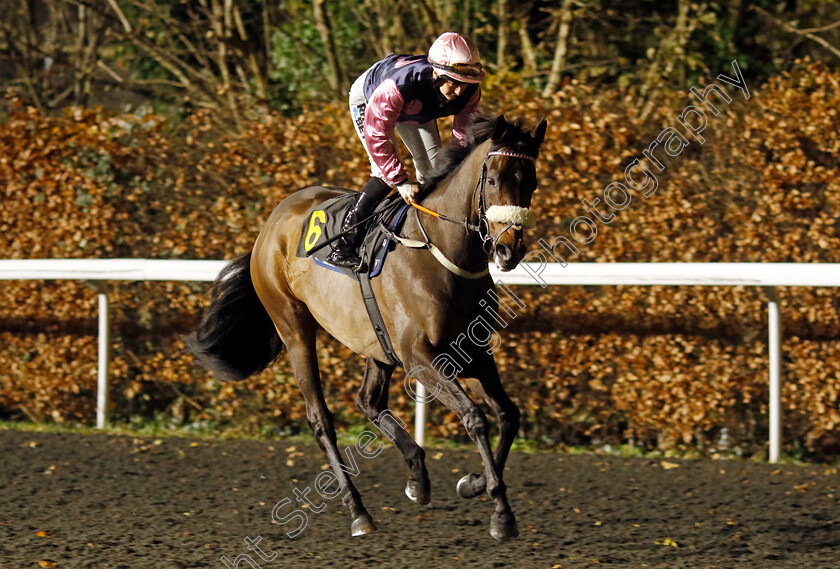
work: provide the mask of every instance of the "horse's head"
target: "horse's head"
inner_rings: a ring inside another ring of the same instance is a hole
[[[492,252],[497,267],[503,271],[510,271],[521,261],[526,252],[523,230],[534,227],[535,220],[530,208],[531,199],[537,185],[535,162],[546,132],[547,122],[544,118],[532,133],[523,130],[518,124],[508,123],[501,114],[496,120],[491,137],[491,147],[484,161],[478,201],[481,232],[488,253]]]

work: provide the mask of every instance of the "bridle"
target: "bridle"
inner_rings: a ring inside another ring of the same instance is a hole
[[[380,226],[390,238],[409,248],[424,248],[429,250],[442,266],[454,274],[467,279],[479,279],[489,274],[489,266],[480,272],[472,272],[459,267],[445,256],[441,250],[432,243],[424,229],[417,212],[420,211],[442,220],[462,225],[467,232],[477,232],[482,241],[482,248],[488,254],[493,251],[502,235],[510,228],[534,227],[534,217],[528,209],[517,206],[494,206],[486,207],[485,192],[487,177],[487,162],[491,156],[505,156],[534,161],[535,157],[524,154],[501,150],[489,151],[483,160],[481,174],[472,194],[474,202],[476,192],[478,192],[478,213],[479,219],[477,224],[471,223],[469,217],[463,220],[459,220],[429,209],[412,201],[408,202],[416,209],[418,226],[423,236],[423,241],[404,238],[386,229],[380,221]],[[508,224],[494,239],[488,226],[491,221]],[[495,213],[493,208],[499,208]]]
[[[488,254],[495,250],[499,240],[505,232],[512,227],[517,228],[523,227],[527,224],[520,223],[518,224],[511,220],[504,220],[509,222],[503,230],[494,238],[490,232],[488,216],[486,205],[485,192],[487,177],[487,161],[492,156],[503,156],[527,160],[535,162],[536,158],[527,154],[501,150],[497,150],[488,152],[482,164],[481,174],[473,193],[474,197],[477,188],[479,190],[478,211],[479,216],[478,233],[482,241],[482,248]],[[517,206],[507,206],[516,208],[520,210],[528,210]],[[526,215],[524,219],[529,219]]]
[[[469,219],[459,220],[429,209],[412,201],[411,205],[418,210],[443,220],[461,225],[469,232],[476,232],[481,240],[483,250],[488,254],[495,250],[499,240],[506,231],[512,228],[533,227],[533,217],[528,209],[517,206],[490,206],[491,211],[496,207],[510,208],[511,213],[501,213],[495,217],[499,219],[488,219],[488,210],[485,197],[488,171],[487,162],[492,156],[503,156],[527,160],[535,162],[536,157],[526,154],[503,150],[496,150],[487,152],[482,163],[481,173],[472,194],[474,202],[476,192],[478,192],[478,224],[471,223]],[[497,236],[493,237],[489,225],[490,221],[508,222],[506,226]],[[421,230],[425,237],[425,232],[421,226]]]

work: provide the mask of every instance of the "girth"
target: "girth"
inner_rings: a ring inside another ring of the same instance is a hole
[[[396,355],[375,297],[371,284],[368,272],[357,273],[364,303],[378,340],[383,350],[389,359],[391,364],[402,367],[402,363]]]

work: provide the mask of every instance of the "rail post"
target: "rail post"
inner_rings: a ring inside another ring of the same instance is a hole
[[[416,401],[415,418],[415,442],[422,447],[424,446],[424,440],[426,416],[426,390],[424,385],[418,381],[416,393],[417,397]]]
[[[110,354],[110,341],[107,290],[104,283],[97,283],[98,295],[98,354],[97,377],[97,395],[96,428],[103,429],[107,426],[108,396],[108,370]]]
[[[781,322],[779,314],[777,290],[773,287],[763,287],[768,297],[768,333],[769,367],[769,452],[768,461],[775,464],[780,459],[782,430],[781,403]]]

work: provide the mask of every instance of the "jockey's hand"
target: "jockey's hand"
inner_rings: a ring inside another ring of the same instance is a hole
[[[397,185],[397,189],[399,193],[406,203],[413,201],[419,191],[419,183],[406,181]]]

